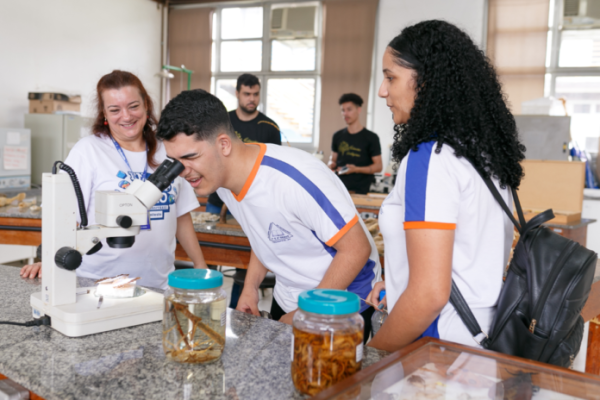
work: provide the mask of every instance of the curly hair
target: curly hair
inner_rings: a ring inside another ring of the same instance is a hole
[[[429,20],[406,28],[388,44],[397,65],[413,70],[416,84],[416,97],[407,124],[396,125],[392,153],[393,159],[398,162],[407,155],[410,150],[416,151],[420,143],[428,142],[433,139],[437,141],[436,153],[440,153],[444,144],[451,145],[457,157],[466,157],[483,174],[497,178],[503,188],[507,186],[517,189],[523,176],[523,170],[520,163],[524,158],[525,148],[519,141],[514,117],[509,110],[495,71],[489,60],[464,31],[445,21]]]

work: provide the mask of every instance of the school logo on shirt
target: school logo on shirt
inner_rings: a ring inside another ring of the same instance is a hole
[[[278,243],[284,241],[288,241],[292,239],[293,235],[288,231],[284,229],[275,223],[271,223],[269,227],[268,234],[268,239],[274,243]]]

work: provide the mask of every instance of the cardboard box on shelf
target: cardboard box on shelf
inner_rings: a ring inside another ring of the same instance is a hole
[[[80,112],[81,96],[77,95],[68,95],[59,93],[39,92],[28,92],[29,106],[29,113],[38,113],[49,114],[58,111],[69,111]]]
[[[524,160],[522,164],[525,174],[518,191],[518,195],[527,220],[548,209],[553,209],[556,217],[547,223],[562,224],[577,224],[581,219],[581,214],[583,206],[583,191],[585,184],[585,162],[534,160]]]

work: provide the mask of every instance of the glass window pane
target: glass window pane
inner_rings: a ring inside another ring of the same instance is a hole
[[[211,47],[211,72],[216,72],[216,44],[213,40]]]
[[[222,79],[216,81],[216,85],[215,96],[221,100],[229,112],[237,108],[237,99],[235,95],[236,85],[237,79]]]
[[[262,63],[262,41],[230,41],[221,43],[221,52],[220,59],[222,72],[229,72],[242,71],[246,72],[261,71]]]
[[[559,60],[559,67],[581,67],[600,66],[600,30],[594,29],[592,30],[566,30],[562,32],[561,37]]]
[[[263,7],[245,7],[241,8],[226,8],[221,11],[221,39],[235,39],[258,38],[263,37]]]
[[[266,114],[278,124],[281,130],[283,143],[287,141],[308,143],[312,142],[314,115],[315,79],[269,79],[267,90],[267,109]]]
[[[215,12],[213,12],[212,17],[212,39],[215,40],[216,40],[217,34],[217,13]]]
[[[271,67],[271,71],[310,71],[315,70],[316,39],[302,39],[300,40],[272,40]]]
[[[567,111],[571,117],[571,136],[577,143],[580,149],[586,149],[586,138],[591,137],[596,138],[600,136],[600,77],[556,77],[556,83],[555,98],[566,98],[566,103]],[[554,115],[564,115],[564,111],[561,106],[550,111]]]

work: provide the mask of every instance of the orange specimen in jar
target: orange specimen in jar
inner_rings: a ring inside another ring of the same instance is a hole
[[[291,369],[292,379],[297,390],[304,394],[314,395],[360,370],[362,362],[361,358],[362,349],[363,335],[363,329],[351,330],[312,332],[302,331],[294,327],[294,340],[293,359]]]

